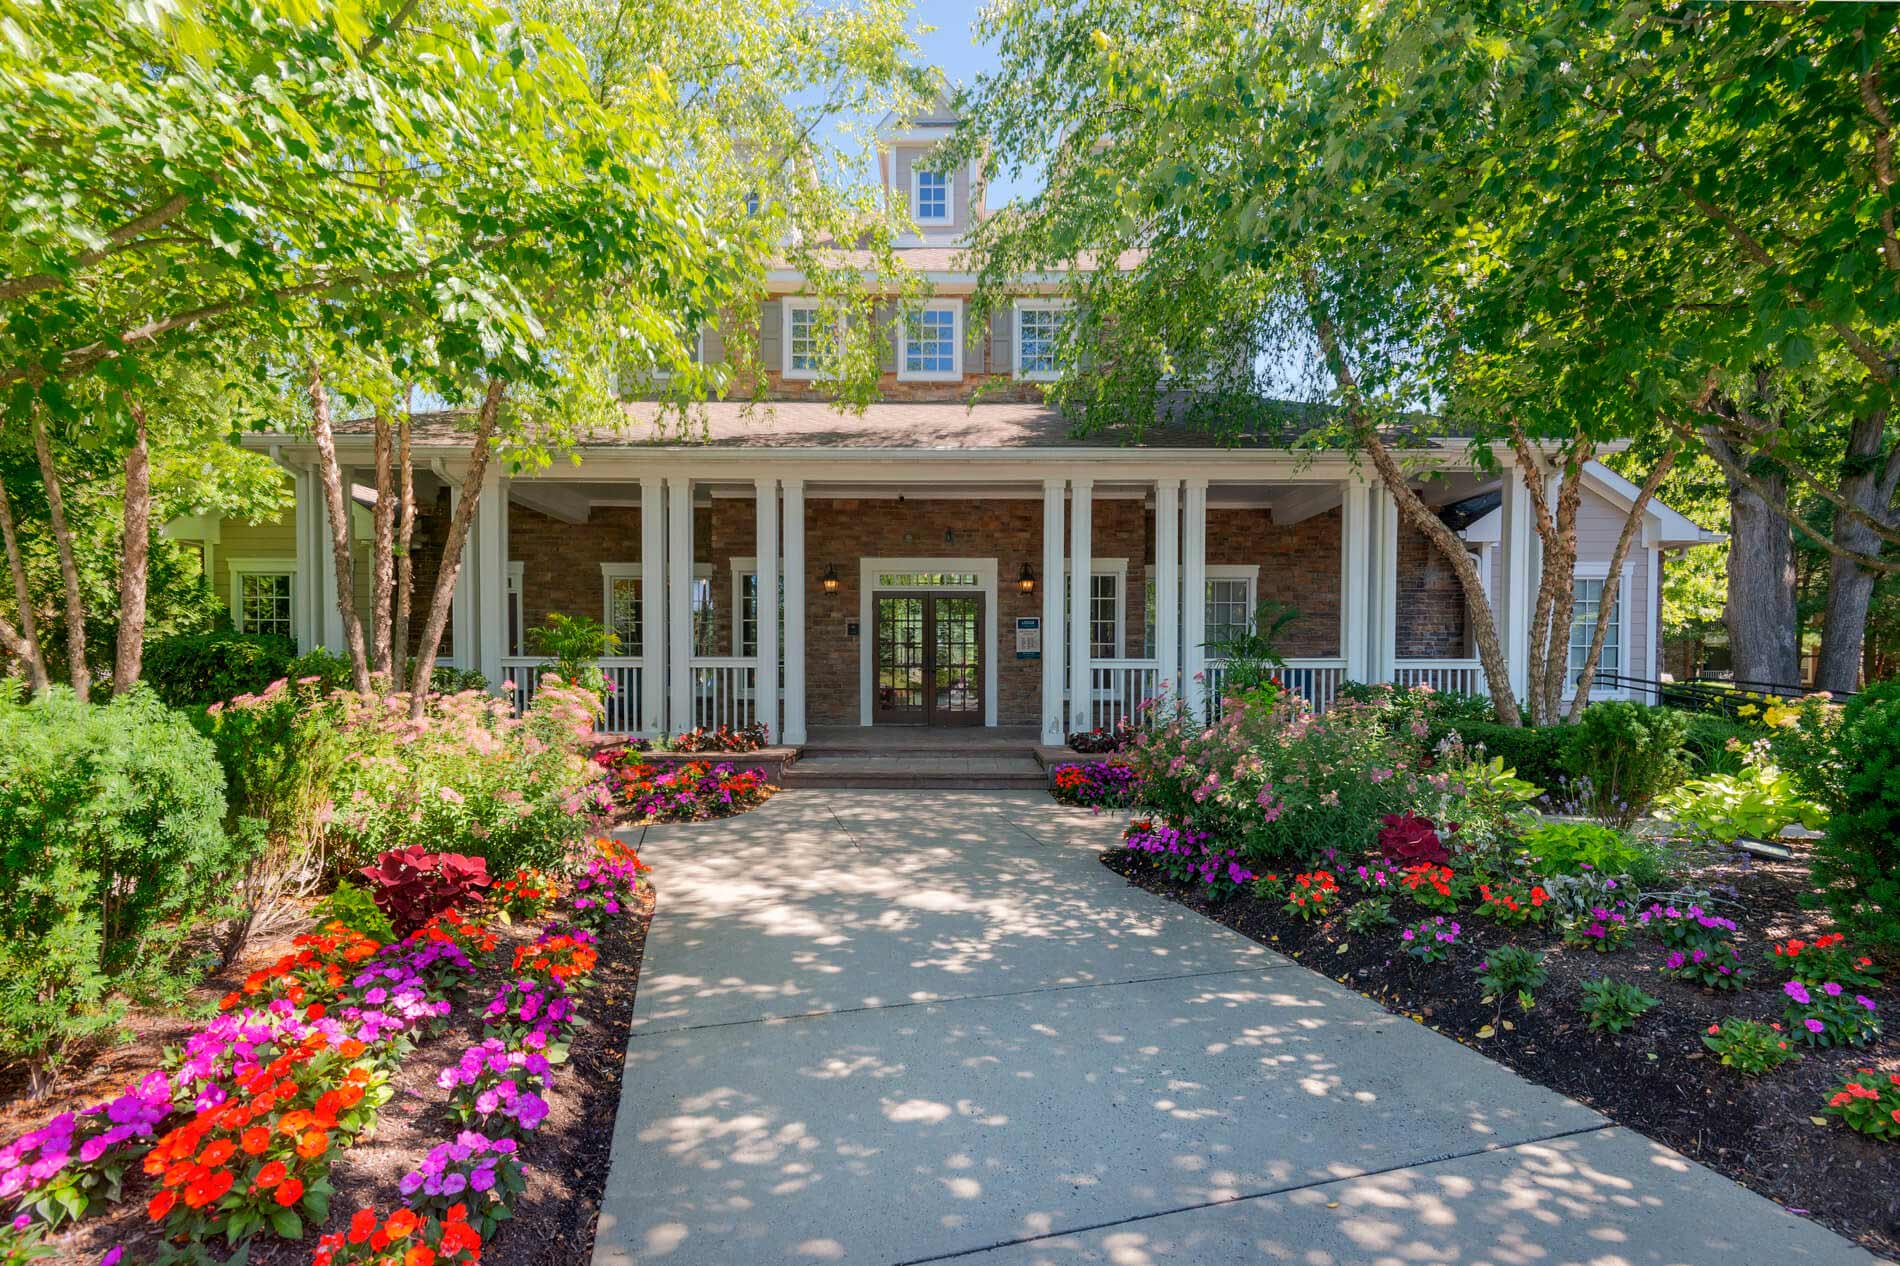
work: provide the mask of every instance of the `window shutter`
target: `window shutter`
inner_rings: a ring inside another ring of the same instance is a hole
[[[724,333],[717,322],[706,325],[703,340],[704,363],[708,366],[722,364],[726,358]]]
[[[978,374],[986,372],[985,353],[994,323],[994,317],[979,325],[971,320],[972,313],[967,301],[963,310],[964,332],[963,369],[966,374]]]
[[[1078,367],[1085,370],[1094,368],[1096,361],[1092,339],[1084,342],[1077,355],[1076,360]],[[1086,314],[1083,304],[1078,303],[1071,311],[1067,320],[1065,332],[1079,328],[1079,324]]]
[[[880,372],[895,373],[898,367],[897,358],[897,324],[898,314],[897,305],[890,301],[881,301],[873,305],[873,320],[881,338],[878,361]]]
[[[772,373],[783,369],[783,347],[782,304],[776,300],[768,300],[761,303],[759,319],[759,355],[764,369]]]
[[[992,315],[989,328],[989,356],[990,372],[1001,374],[1013,372],[1015,362],[1014,347],[1016,312],[1013,306],[997,309]]]

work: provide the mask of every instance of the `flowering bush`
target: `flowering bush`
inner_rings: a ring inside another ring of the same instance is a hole
[[[1382,817],[1377,839],[1384,860],[1396,866],[1409,867],[1424,864],[1447,866],[1451,859],[1442,843],[1435,821],[1408,811],[1400,814],[1387,814]],[[1456,832],[1457,824],[1448,824],[1448,831]]]
[[[1630,983],[1605,977],[1599,977],[1586,981],[1580,988],[1580,1006],[1591,1030],[1619,1034],[1632,1027],[1641,1015],[1658,1005],[1660,1000]]]
[[[527,713],[514,718],[505,699],[475,691],[432,697],[421,720],[410,720],[406,697],[342,696],[342,728],[350,753],[337,778],[330,842],[346,866],[362,866],[381,854],[414,845],[484,858],[494,873],[511,874],[524,867],[556,869],[571,846],[593,829],[612,804],[599,767],[588,758],[597,698],[544,673]]]
[[[562,987],[537,979],[519,979],[500,987],[483,1012],[484,1025],[499,1035],[508,1049],[543,1053],[553,1065],[566,1059],[566,1037],[575,1020],[575,1006]]]
[[[1450,868],[1428,863],[1423,863],[1406,869],[1400,882],[1415,902],[1427,909],[1450,913],[1456,909],[1462,896],[1461,883]]]
[[[642,875],[650,869],[632,850],[606,836],[596,842],[596,855],[588,860],[582,873],[574,879],[567,905],[569,920],[581,927],[595,929],[605,926],[624,912],[635,907]]]
[[[241,1004],[260,1008],[281,997],[297,1006],[333,1000],[344,987],[348,968],[375,955],[381,947],[377,942],[338,923],[330,923],[316,933],[306,933],[293,939],[293,952],[248,975],[239,988],[220,999],[220,1009],[229,1011]]]
[[[1398,869],[1383,862],[1357,865],[1352,877],[1358,886],[1369,893],[1378,894],[1388,894],[1400,884],[1400,873]]]
[[[1146,819],[1137,819],[1124,830],[1122,847],[1155,866],[1177,882],[1200,882],[1223,896],[1253,883],[1255,875],[1238,861],[1239,849],[1235,847],[1220,848],[1209,833],[1176,827]]]
[[[1757,1076],[1774,1070],[1784,1063],[1801,1058],[1800,1053],[1791,1047],[1780,1024],[1769,1024],[1754,1020],[1731,1017],[1709,1027],[1703,1039],[1704,1045],[1718,1055],[1721,1063],[1747,1076]]]
[[[1138,738],[1140,731],[1128,717],[1122,717],[1113,728],[1105,729],[1100,726],[1088,731],[1069,733],[1064,740],[1068,747],[1079,754],[1105,754],[1123,751]]]
[[[1312,872],[1296,874],[1288,888],[1285,909],[1288,914],[1306,921],[1329,916],[1337,907],[1340,889],[1333,875],[1324,869]]]
[[[1799,981],[1790,981],[1782,987],[1789,1001],[1783,1016],[1789,1031],[1799,1041],[1818,1047],[1861,1046],[1880,1037],[1881,1029],[1875,1002],[1864,995],[1853,993],[1837,982],[1828,982],[1812,989]]]
[[[408,935],[442,912],[460,910],[476,903],[490,883],[485,861],[478,857],[425,851],[419,844],[381,854],[374,865],[364,867],[358,872],[368,884],[378,907],[388,918],[399,935]]]
[[[1811,942],[1791,938],[1773,945],[1771,962],[1794,979],[1808,985],[1819,985],[1834,981],[1850,986],[1871,987],[1878,982],[1879,969],[1869,957],[1852,954],[1842,933],[1830,933],[1818,937]]]
[[[1479,884],[1478,889],[1481,899],[1479,912],[1502,923],[1519,925],[1544,919],[1549,895],[1540,884],[1517,881],[1505,881],[1498,884]]]
[[[1133,804],[1140,787],[1134,769],[1118,761],[1097,761],[1057,766],[1052,775],[1052,795],[1062,803],[1086,807],[1120,806]]]
[[[1585,914],[1571,917],[1563,922],[1562,939],[1566,945],[1591,949],[1599,953],[1611,953],[1621,948],[1628,938],[1631,927],[1622,902],[1607,906],[1594,906]]]
[[[1693,903],[1681,908],[1657,902],[1642,911],[1636,917],[1637,926],[1655,936],[1666,947],[1678,949],[1712,949],[1733,945],[1739,930],[1734,920],[1708,913],[1701,905]]]
[[[518,1146],[514,1138],[492,1138],[473,1130],[460,1132],[454,1141],[433,1146],[419,1166],[400,1179],[399,1188],[415,1214],[446,1213],[472,1199],[476,1203],[473,1224],[482,1235],[490,1234],[512,1201],[525,1187],[524,1167],[518,1157]]]
[[[466,1221],[466,1204],[451,1204],[440,1219],[423,1217],[404,1207],[380,1222],[373,1210],[363,1209],[354,1214],[346,1231],[323,1235],[310,1266],[472,1266],[481,1259],[482,1235]]]
[[[1419,802],[1435,775],[1422,772],[1424,721],[1392,730],[1378,707],[1344,702],[1322,714],[1311,714],[1291,697],[1272,707],[1236,702],[1213,725],[1203,725],[1183,708],[1156,712],[1162,723],[1141,735],[1125,754],[1141,783],[1143,800],[1164,821],[1238,851],[1242,869],[1258,872],[1281,864],[1327,864],[1365,852],[1373,843],[1380,817]]]
[[[1441,914],[1421,920],[1401,932],[1400,937],[1403,947],[1407,953],[1424,962],[1440,962],[1448,958],[1462,930],[1458,922],[1446,920]]]
[[[1842,1119],[1851,1129],[1883,1141],[1900,1142],[1900,1074],[1889,1074],[1883,1077],[1870,1068],[1860,1068],[1829,1100],[1826,1112]]]
[[[552,1061],[542,1050],[514,1050],[500,1037],[490,1037],[466,1049],[454,1064],[446,1066],[438,1075],[438,1085],[449,1093],[449,1105],[464,1124],[510,1134],[532,1131],[546,1118],[549,1109],[543,1095],[552,1082]]]
[[[0,1200],[12,1200],[48,1229],[83,1216],[95,1196],[109,1202],[118,1200],[122,1176],[140,1146],[153,1137],[156,1128],[172,1111],[171,1085],[163,1073],[153,1072],[114,1099],[74,1112],[65,1112],[0,1150]]]
[[[751,725],[735,728],[723,724],[711,729],[698,727],[661,740],[657,743],[639,739],[632,746],[638,751],[663,750],[685,753],[744,753],[763,749],[767,744],[767,727],[762,721]]]
[[[767,784],[762,773],[755,770],[736,771],[730,763],[714,765],[699,760],[670,767],[649,766],[640,760],[638,754],[624,749],[595,757],[608,774],[614,801],[637,819],[660,822],[705,820],[730,816],[763,802]]]

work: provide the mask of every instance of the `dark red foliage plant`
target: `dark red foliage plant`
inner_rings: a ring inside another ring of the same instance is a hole
[[[419,844],[379,854],[376,863],[358,871],[368,884],[375,903],[399,935],[406,936],[445,911],[460,910],[481,900],[490,883],[485,859],[460,854],[427,852]]]
[[[1439,836],[1436,823],[1430,819],[1408,812],[1383,816],[1378,842],[1383,855],[1387,861],[1403,866],[1427,863],[1442,866],[1449,864],[1450,858]]]

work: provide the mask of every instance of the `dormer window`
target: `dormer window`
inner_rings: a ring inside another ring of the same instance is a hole
[[[918,224],[948,224],[951,220],[952,196],[952,177],[946,173],[913,168],[913,216]]]
[[[907,381],[955,381],[961,378],[961,302],[952,300],[932,302],[909,314],[902,323],[899,338],[898,377]]]

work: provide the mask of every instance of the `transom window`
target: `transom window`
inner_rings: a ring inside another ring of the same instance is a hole
[[[976,587],[980,582],[976,573],[918,571],[913,572],[882,572],[877,574],[877,586],[883,588],[924,587]]]
[[[280,636],[288,639],[294,637],[292,585],[293,576],[290,571],[240,571],[236,577],[237,598],[234,614],[240,631]]]
[[[1573,685],[1579,680],[1598,622],[1606,581],[1602,578],[1577,577],[1573,583],[1573,608],[1568,651],[1568,681]],[[1623,621],[1621,606],[1621,586],[1613,606],[1604,644],[1596,669],[1597,673],[1620,673],[1623,663],[1622,649]]]
[[[1039,304],[1020,306],[1017,311],[1017,372],[1024,377],[1053,378],[1058,372],[1056,350],[1062,324],[1066,314],[1061,306]]]
[[[907,317],[904,324],[903,357],[900,364],[903,376],[926,377],[955,376],[959,371],[957,331],[958,313],[955,305],[932,305]]]
[[[915,197],[914,218],[920,223],[943,223],[950,221],[951,193],[951,177],[946,173],[915,169]]]

